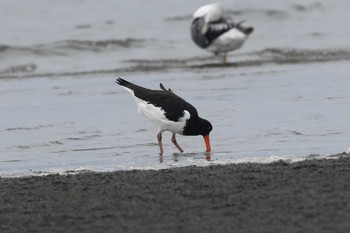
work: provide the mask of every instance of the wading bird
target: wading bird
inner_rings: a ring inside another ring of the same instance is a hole
[[[158,130],[157,138],[160,150],[160,154],[163,154],[162,135],[163,131],[168,131],[172,132],[172,136],[171,141],[182,154],[183,150],[177,142],[176,139],[176,134],[179,134],[187,136],[191,136],[202,135],[204,138],[207,153],[211,151],[209,135],[212,129],[212,125],[209,121],[199,117],[197,110],[193,106],[177,95],[173,93],[171,89],[167,89],[160,83],[161,90],[153,90],[142,87],[129,82],[119,77],[115,82],[123,87],[134,96],[137,106],[138,111],[157,126]]]

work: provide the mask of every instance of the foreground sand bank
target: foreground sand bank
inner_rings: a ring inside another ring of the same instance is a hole
[[[42,177],[0,178],[0,232],[230,232],[348,232],[350,228],[350,158],[345,154],[341,159],[311,160],[294,163],[279,162],[270,164],[235,164],[222,166],[192,167],[153,171],[122,171],[107,173],[88,173],[73,175],[51,175]]]

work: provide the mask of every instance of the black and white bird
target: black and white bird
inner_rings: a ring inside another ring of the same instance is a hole
[[[212,129],[211,123],[207,120],[200,118],[197,111],[193,106],[177,95],[173,93],[171,89],[167,89],[160,83],[161,90],[153,90],[142,87],[129,82],[119,77],[115,82],[120,85],[134,96],[137,106],[138,112],[143,115],[155,124],[158,128],[157,138],[160,150],[160,155],[164,152],[162,144],[162,134],[164,131],[168,131],[172,132],[172,136],[171,141],[182,154],[183,150],[176,141],[176,134],[191,136],[202,135],[204,138],[207,153],[211,151],[209,135]]]
[[[219,3],[215,3],[211,4],[205,5],[195,11],[193,15],[193,20],[191,26],[191,33],[192,39],[197,46],[208,51],[213,53],[217,56],[223,56],[223,63],[226,63],[227,59],[227,53],[234,50],[240,49],[248,37],[253,31],[253,27],[243,27],[242,25],[243,21],[238,23],[233,22],[229,19],[224,17],[224,13],[223,9]]]

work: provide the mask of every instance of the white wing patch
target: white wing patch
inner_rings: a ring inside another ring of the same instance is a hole
[[[229,25],[224,23],[219,23],[217,24],[212,24],[210,25],[210,29],[214,31],[223,31],[228,29]]]
[[[145,116],[148,119],[154,123],[158,128],[158,132],[169,131],[179,134],[183,134],[183,131],[186,124],[186,121],[191,117],[190,113],[186,110],[184,112],[183,116],[179,118],[177,122],[172,121],[166,118],[164,110],[159,107],[155,107],[154,105],[150,104],[143,100],[135,96],[133,91],[130,91],[130,89],[125,88],[134,95],[135,100],[137,107],[138,112]]]

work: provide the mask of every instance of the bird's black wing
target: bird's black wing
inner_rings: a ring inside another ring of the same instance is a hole
[[[231,29],[236,27],[236,25],[234,22],[228,21],[228,20],[224,18],[220,18],[220,19],[214,22],[212,22],[208,23],[207,28],[207,30],[204,35],[210,45],[210,43],[223,34]]]
[[[198,118],[198,113],[196,109],[189,103],[180,97],[175,94],[170,90],[165,90],[167,91],[161,90],[153,90],[151,95],[143,96],[142,99],[143,99],[149,103],[155,105],[153,106],[159,107],[165,111],[165,115],[169,120],[177,122],[179,118],[180,118],[184,116],[184,112],[185,110],[189,112],[191,116],[192,119]]]
[[[151,94],[144,97],[146,101],[158,107],[160,107],[165,111],[165,115],[169,120],[176,121],[180,118],[184,116],[184,111],[187,110],[190,114],[192,119],[198,118],[198,113],[194,106],[193,106],[182,98],[174,93],[170,88],[168,89],[167,90],[161,82],[160,85],[161,91],[157,90],[153,90]]]
[[[180,118],[184,116],[184,111],[187,110],[190,114],[192,118],[197,118],[198,114],[197,110],[190,104],[180,97],[178,96],[169,89],[167,90],[162,84],[160,85],[162,90],[153,90],[142,87],[129,82],[123,79],[119,78],[116,81],[116,83],[132,90],[135,96],[157,107],[159,107],[165,111],[165,115],[168,119],[172,121],[176,121]]]

